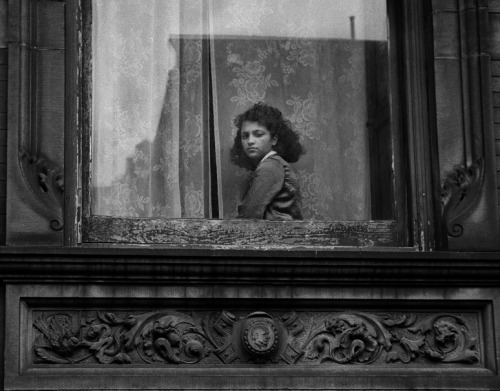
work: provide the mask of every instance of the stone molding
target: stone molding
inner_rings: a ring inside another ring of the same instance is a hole
[[[500,253],[473,253],[394,251],[360,251],[324,250],[270,251],[246,249],[236,250],[226,250],[206,248],[82,248],[76,249],[33,247],[0,247],[0,277],[5,281],[35,281],[50,280],[55,282],[100,280],[104,282],[197,284],[201,283],[226,284],[236,283],[245,286],[249,284],[281,286],[322,286],[326,285],[399,286],[488,286],[497,287],[500,283]]]

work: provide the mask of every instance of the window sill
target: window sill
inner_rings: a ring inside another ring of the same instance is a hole
[[[483,260],[500,261],[500,252],[469,252],[435,251],[423,252],[414,247],[358,247],[338,246],[324,247],[302,246],[284,248],[268,246],[262,247],[250,246],[236,249],[232,246],[198,246],[194,245],[176,246],[141,244],[130,245],[118,243],[105,243],[103,244],[85,244],[78,247],[38,246],[0,246],[0,257],[17,256],[48,256],[101,257],[105,258],[118,256],[124,259],[131,258],[154,258],[187,257],[192,258],[201,257],[205,259],[210,258],[274,258],[279,259],[283,258],[316,259],[382,259],[391,260],[400,259],[433,261],[446,260],[455,260],[476,261]]]

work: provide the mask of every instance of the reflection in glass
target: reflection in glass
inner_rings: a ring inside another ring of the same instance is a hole
[[[235,131],[232,119],[260,100],[280,109],[300,135],[306,154],[292,167],[299,177],[305,220],[361,220],[391,218],[391,167],[386,4],[384,0],[254,0],[93,0],[93,117],[92,214],[122,217],[189,218],[236,218],[238,204],[247,186],[251,173],[230,163],[229,153]]]

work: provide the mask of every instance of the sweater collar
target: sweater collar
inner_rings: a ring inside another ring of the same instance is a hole
[[[269,157],[277,154],[277,152],[273,150],[269,152],[260,160],[259,165],[265,160]]]

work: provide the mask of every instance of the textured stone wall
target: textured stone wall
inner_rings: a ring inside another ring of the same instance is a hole
[[[0,244],[5,244],[5,225],[6,203],[6,161],[7,151],[6,147],[7,133],[7,61],[8,57],[7,50],[7,0],[0,0]]]
[[[494,120],[495,140],[496,164],[498,193],[498,204],[500,207],[500,1],[495,1],[491,0],[489,5],[490,9],[490,32],[492,65],[492,83],[493,105]],[[500,211],[499,213],[499,221],[500,219]]]

